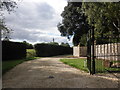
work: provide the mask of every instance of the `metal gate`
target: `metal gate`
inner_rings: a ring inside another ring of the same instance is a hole
[[[92,28],[93,29],[89,30],[87,37],[87,67],[91,75],[92,74],[106,72],[120,72],[120,33],[114,34],[112,33],[108,35],[104,35],[98,38],[95,38],[94,35],[94,29]]]

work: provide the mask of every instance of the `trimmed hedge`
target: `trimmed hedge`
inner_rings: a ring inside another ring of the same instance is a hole
[[[4,41],[2,41],[2,59],[5,60],[10,60],[19,59],[26,58],[26,45],[22,43],[18,42]]]
[[[46,57],[59,55],[72,54],[72,48],[58,45],[53,45],[41,43],[42,44],[37,44],[35,45],[36,55],[40,57]]]

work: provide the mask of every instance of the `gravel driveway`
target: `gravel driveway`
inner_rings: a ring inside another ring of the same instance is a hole
[[[106,75],[107,74],[95,75],[89,75],[89,73],[86,73],[80,70],[76,69],[64,64],[58,60],[61,58],[52,57],[50,58],[43,58],[35,60],[25,62],[21,64],[20,64],[8,72],[3,76],[3,88],[118,88],[118,78],[110,74]]]

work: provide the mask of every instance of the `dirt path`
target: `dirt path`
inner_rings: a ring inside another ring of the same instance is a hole
[[[118,80],[117,78],[113,76],[107,75],[107,77],[103,75],[102,76],[98,75],[89,75],[89,73],[86,73],[77,69],[71,67],[67,65],[66,65],[59,61],[60,58],[57,58],[54,57],[50,58],[43,58],[36,60],[28,61],[21,64],[20,64],[8,72],[3,76],[3,88],[118,88]]]

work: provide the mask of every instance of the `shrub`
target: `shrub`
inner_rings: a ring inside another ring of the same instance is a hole
[[[41,44],[37,44],[35,45],[36,55],[41,57],[42,55],[42,57],[51,56],[61,55],[70,54],[72,53],[72,48],[58,45],[53,45],[42,43]]]
[[[2,41],[2,59],[5,60],[10,60],[19,59],[26,58],[26,45],[22,43],[18,42],[4,41]]]

